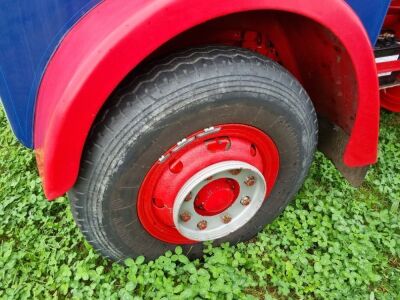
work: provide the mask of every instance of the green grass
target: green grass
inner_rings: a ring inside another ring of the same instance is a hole
[[[252,241],[232,247],[228,245],[213,248],[210,244],[203,260],[189,261],[178,247],[174,253],[167,253],[155,261],[145,263],[143,257],[127,261],[125,266],[113,264],[99,256],[83,239],[73,221],[66,197],[50,203],[45,200],[37,173],[33,153],[19,145],[11,133],[4,114],[0,107],[0,298],[114,298],[133,299],[147,298],[182,299],[186,298],[227,299],[248,298],[271,299],[301,298],[328,299],[400,299],[400,219],[399,215],[400,189],[400,115],[383,113],[380,143],[379,163],[370,170],[366,181],[360,189],[353,189],[321,154],[317,154],[309,176],[295,200],[275,222],[269,226]]]

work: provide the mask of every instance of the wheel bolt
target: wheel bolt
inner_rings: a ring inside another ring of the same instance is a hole
[[[238,175],[241,171],[241,169],[231,169],[233,170],[229,170],[230,174],[234,175]]]
[[[222,217],[222,219],[223,223],[227,224],[228,223],[232,220],[232,217],[230,215],[226,214]]]
[[[207,221],[205,220],[201,220],[203,221],[198,222],[197,227],[199,230],[203,230],[207,228]]]
[[[190,191],[189,194],[185,197],[184,201],[186,201],[186,202],[191,200],[192,198],[192,194]]]
[[[249,196],[244,196],[240,201],[240,203],[244,206],[246,206],[250,204],[251,200]]]
[[[184,222],[188,222],[191,218],[191,214],[189,212],[185,211],[180,214],[180,219]]]
[[[248,186],[252,186],[254,185],[256,180],[254,176],[250,175],[252,176],[247,176],[246,180],[243,182]]]

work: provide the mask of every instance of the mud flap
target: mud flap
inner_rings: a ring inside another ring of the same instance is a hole
[[[370,166],[360,167],[349,167],[344,164],[343,160],[343,156],[345,148],[348,142],[349,136],[344,130],[337,126],[332,124],[325,119],[319,117],[319,138],[318,149],[322,152],[332,161],[335,166],[352,186],[357,187],[361,186],[368,170]]]

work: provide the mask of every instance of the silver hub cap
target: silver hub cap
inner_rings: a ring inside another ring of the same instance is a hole
[[[256,213],[263,203],[267,188],[265,179],[261,172],[255,167],[247,163],[239,161],[226,161],[214,164],[200,171],[190,178],[180,190],[175,200],[173,208],[173,218],[176,229],[185,237],[192,240],[201,241],[214,240],[226,236],[240,228],[248,222]],[[212,180],[222,179],[220,178],[229,178],[234,180],[239,184],[240,190],[238,195],[231,205],[223,211],[215,215],[207,216],[199,214],[195,209],[194,204],[194,200],[199,191]]]

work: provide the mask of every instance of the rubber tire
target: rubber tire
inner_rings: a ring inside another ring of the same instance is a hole
[[[110,98],[91,131],[81,163],[79,178],[69,194],[73,214],[77,224],[90,244],[103,255],[116,261],[143,255],[148,259],[154,259],[177,246],[153,238],[142,226],[136,212],[136,194],[146,173],[163,152],[183,138],[200,129],[223,123],[240,123],[254,126],[266,132],[276,143],[281,160],[278,178],[271,194],[257,214],[243,227],[226,237],[216,240],[214,244],[225,242],[235,243],[250,239],[281,213],[302,185],[311,164],[317,142],[317,117],[311,101],[305,91],[294,77],[282,67],[269,59],[244,49],[220,46],[211,46],[184,51],[166,59],[139,78],[134,79],[118,89]],[[184,252],[191,258],[202,256],[202,243],[183,246]]]

